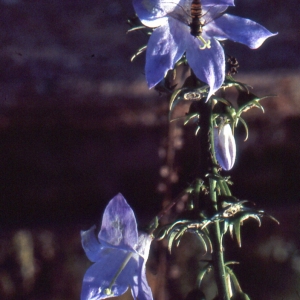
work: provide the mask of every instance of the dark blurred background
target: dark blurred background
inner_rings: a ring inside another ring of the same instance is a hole
[[[140,32],[127,34],[127,18],[135,15],[130,0],[54,0],[48,1],[0,0],[0,257],[0,299],[57,300],[79,299],[82,277],[89,264],[80,245],[80,231],[100,222],[103,210],[108,201],[119,192],[123,194],[135,211],[140,225],[146,225],[168,200],[170,194],[174,196],[189,184],[198,150],[194,145],[194,127],[182,128],[182,123],[168,124],[168,99],[147,88],[144,78],[144,54],[131,63],[130,58],[147,40]],[[245,115],[250,131],[249,141],[243,142],[245,133],[241,125],[236,132],[238,154],[234,170],[229,173],[234,184],[232,188],[235,196],[255,202],[257,208],[266,210],[281,222],[279,226],[265,218],[260,229],[254,221],[246,222],[242,229],[242,249],[228,238],[226,242],[226,258],[242,262],[233,267],[241,282],[242,288],[254,299],[300,299],[299,209],[300,149],[299,135],[300,123],[300,28],[299,24],[300,4],[298,0],[236,0],[236,7],[229,9],[230,13],[253,19],[279,35],[267,40],[260,49],[254,50],[232,42],[225,42],[226,53],[237,57],[240,67],[237,79],[254,87],[254,92],[260,96],[278,95],[261,101],[266,113],[254,109]],[[176,261],[176,255],[162,262],[157,253],[159,246],[155,245],[149,263],[149,276],[156,299],[183,299],[194,284],[194,269],[185,269],[195,253],[199,256],[199,250],[194,241],[188,240],[189,249],[179,249],[181,262]],[[187,104],[179,107],[177,114],[184,113],[188,108]],[[162,273],[166,275],[166,280],[156,284]],[[167,145],[174,145],[174,151],[168,150]]]

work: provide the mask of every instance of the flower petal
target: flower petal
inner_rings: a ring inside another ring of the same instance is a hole
[[[103,217],[101,228],[98,237],[100,241],[103,245],[108,244],[120,248],[133,250],[136,246],[138,239],[137,225],[134,213],[131,208],[128,204],[123,196],[119,192],[109,203],[106,207]]]
[[[95,232],[96,226],[92,226],[89,230],[85,231],[81,231],[81,240],[82,246],[87,256],[90,261],[95,262],[99,260],[101,251],[103,247],[99,242],[96,236]]]
[[[135,299],[137,298],[140,300],[152,300],[153,298],[152,292],[147,280],[146,273],[146,263],[149,255],[150,247],[152,240],[153,240],[151,236],[146,233],[140,232],[139,233],[138,244],[136,248],[136,250],[140,256],[139,259],[139,275],[137,279],[136,277],[135,284],[132,288],[132,294]]]
[[[204,29],[205,32],[205,30],[207,25],[215,19],[216,19],[222,16],[225,10],[226,11],[228,7],[228,5],[219,5],[217,6],[207,6],[203,8]]]
[[[264,27],[257,23],[251,20],[227,14],[225,14],[211,23],[208,30],[208,27],[205,32],[208,36],[213,36],[218,39],[222,40],[227,39],[247,45],[249,48],[254,49],[260,47],[263,42],[269,37],[276,35],[278,33],[272,33]]]
[[[220,5],[235,6],[234,1],[235,0],[202,0],[201,2],[203,7],[204,6],[216,6]]]
[[[214,129],[214,146],[215,150],[216,158],[221,167],[225,170],[230,170],[233,166],[235,161],[236,153],[236,145],[234,137],[231,128],[229,124],[226,124],[220,128],[216,127]]]
[[[138,240],[138,244],[137,245],[136,250],[140,256],[144,258],[146,260],[148,259],[151,243],[153,240],[153,238],[148,234],[143,232],[139,232]]]
[[[149,88],[151,88],[161,81],[164,77],[169,69],[173,69],[176,62],[180,59],[183,54],[185,50],[185,45],[184,38],[186,35],[185,28],[190,29],[186,25],[172,18],[168,18],[167,22],[166,22],[160,27],[155,29],[150,38],[147,46],[146,59],[146,65],[145,69],[146,77],[148,84]]]
[[[112,248],[106,248],[101,251],[101,259],[90,267],[87,271],[84,276],[81,296],[81,300],[96,300],[108,298],[114,296],[119,296],[125,293],[129,286],[133,286],[133,277],[138,273],[138,262],[139,258],[136,253],[132,253],[132,256],[123,269],[118,275],[120,269],[130,252],[123,250]],[[109,289],[110,293],[106,290]]]
[[[136,13],[143,24],[149,27],[157,27],[161,25],[164,23],[166,18],[163,18],[167,15],[168,11],[167,11],[164,6],[160,6],[157,0],[133,0],[133,5]],[[170,3],[171,6],[174,7],[174,3]]]
[[[210,90],[207,99],[208,100],[212,94],[220,88],[223,83],[225,76],[225,62],[224,51],[222,47],[219,42],[214,39],[210,39],[211,44],[211,48],[207,48],[202,50],[199,48],[203,46],[202,41],[190,35],[188,40],[189,42],[186,53],[187,61],[197,77],[201,80],[206,83],[210,86]],[[201,36],[207,41],[209,39],[204,35]]]
[[[152,291],[148,283],[146,275],[146,260],[144,260],[141,256],[139,259],[139,269],[140,267],[139,274],[136,284],[132,287],[132,294],[134,298],[134,299],[138,298],[138,300],[153,300],[153,296]]]

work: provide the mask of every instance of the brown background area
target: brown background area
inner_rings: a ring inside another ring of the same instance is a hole
[[[99,222],[104,206],[116,194],[121,191],[135,211],[140,224],[145,225],[160,209],[165,195],[161,192],[164,161],[163,152],[168,129],[167,110],[167,99],[147,89],[143,73],[144,55],[130,63],[130,58],[140,46],[146,43],[145,37],[138,33],[125,34],[128,27],[125,20],[134,14],[130,0],[43,1],[1,0],[0,5],[0,230],[0,299],[57,300],[79,299],[82,277],[89,264],[80,245],[79,231]],[[236,7],[230,9],[230,13],[253,19],[279,35],[266,41],[261,48],[253,51],[232,42],[226,43],[226,52],[237,57],[241,66],[237,79],[253,86],[259,96],[277,93],[278,97],[264,100],[265,114],[255,109],[246,115],[250,130],[249,141],[243,142],[244,128],[238,128],[236,134],[238,149],[237,161],[231,175],[234,182],[233,191],[238,198],[254,201],[259,209],[264,209],[280,220],[280,227],[266,219],[260,229],[251,220],[242,228],[243,246],[241,250],[227,238],[226,257],[242,262],[234,267],[244,289],[254,299],[299,299],[300,264],[299,243],[299,169],[300,144],[299,140],[300,112],[299,65],[300,34],[299,23],[300,6],[297,0],[281,1],[248,1],[236,0]],[[149,265],[149,278],[154,287],[156,299],[183,299],[192,286],[196,270],[186,267],[194,264],[194,253],[201,260],[198,244],[187,236],[188,251],[182,244],[173,257],[167,256],[168,268],[165,268],[154,244]],[[177,181],[172,190],[175,195],[190,182],[198,149],[194,147],[193,128],[188,126],[183,132],[180,123],[175,126],[177,146],[175,161]],[[168,274],[164,289],[156,284],[160,274]]]

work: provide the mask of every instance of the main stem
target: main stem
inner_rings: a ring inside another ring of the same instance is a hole
[[[211,139],[211,131],[213,131],[213,124],[211,120],[212,110],[212,104],[210,100],[206,103],[203,99],[198,102],[194,102],[195,108],[199,113],[200,117],[199,122],[200,130],[198,134],[200,145],[199,177],[205,179],[210,192],[209,195],[200,194],[199,202],[204,204],[205,208],[210,216],[211,217],[218,212],[218,206],[216,188],[216,181],[213,176],[209,177],[206,176],[207,174],[218,175],[215,159],[212,153],[213,142]],[[215,278],[218,289],[219,300],[230,300],[230,298],[225,269],[224,262],[222,240],[219,221],[217,221],[210,225],[210,234],[213,250],[212,257],[213,261]]]

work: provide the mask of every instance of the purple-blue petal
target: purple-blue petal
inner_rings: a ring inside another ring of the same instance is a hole
[[[99,240],[103,245],[108,244],[120,248],[133,250],[136,246],[138,241],[138,236],[136,219],[133,211],[126,201],[124,197],[119,193],[109,202],[105,209],[102,222],[101,229],[98,236]]]
[[[139,232],[138,244],[136,248],[136,250],[138,253],[140,257],[139,258],[139,275],[136,281],[135,280],[135,284],[132,288],[132,294],[135,299],[137,298],[140,300],[152,300],[153,298],[152,291],[148,283],[146,275],[146,264],[149,254],[151,242],[152,242],[153,238],[149,235],[145,233],[141,232]]]
[[[138,298],[138,300],[153,300],[153,296],[152,291],[148,283],[146,275],[146,260],[144,260],[141,256],[139,259],[139,275],[138,275],[136,284],[132,287],[132,294],[134,298],[134,299]]]
[[[216,6],[221,5],[232,6],[236,5],[234,4],[234,0],[202,0],[201,2],[202,6]]]
[[[148,258],[151,244],[153,240],[153,238],[148,234],[143,232],[139,232],[138,239],[138,243],[136,249],[136,250],[140,256],[144,258],[146,261]]]
[[[187,60],[190,66],[197,77],[204,82],[208,84],[210,88],[209,93],[207,99],[219,89],[223,83],[225,76],[225,60],[224,51],[222,47],[218,41],[214,39],[210,39],[211,44],[211,48],[200,49],[203,45],[202,41],[190,35],[188,40],[189,42],[186,53]],[[203,37],[207,42],[208,38],[203,34]]]
[[[81,231],[81,240],[82,246],[86,254],[86,255],[90,261],[95,262],[99,260],[100,258],[101,251],[103,247],[98,240],[98,239],[95,232],[96,226],[92,226],[89,230],[85,231]]]
[[[230,170],[233,166],[235,161],[236,153],[236,145],[234,137],[231,128],[229,124],[226,124],[219,129],[218,127],[214,128],[214,146],[215,150],[216,158],[221,167],[225,170]]]
[[[120,268],[130,252],[123,250],[112,248],[106,248],[101,251],[101,259],[90,267],[87,271],[84,276],[81,295],[81,300],[96,300],[103,299],[115,296],[119,296],[123,294],[127,291],[128,287],[133,285],[133,278],[137,275],[138,271],[139,258],[136,253],[132,253],[132,256],[123,269],[120,274],[116,277],[120,269]],[[111,290],[111,295],[106,292],[109,287]],[[115,277],[117,278],[110,288],[110,285]]]
[[[222,40],[227,39],[247,45],[249,48],[254,49],[260,47],[263,42],[268,38],[278,33],[272,33],[264,27],[257,23],[251,20],[227,14],[224,15],[214,20],[212,24],[205,31],[207,35],[212,36],[218,39]]]
[[[145,68],[146,78],[149,88],[151,88],[161,81],[164,77],[169,69],[173,69],[175,64],[182,56],[185,51],[185,44],[184,40],[187,33],[183,30],[190,29],[186,25],[172,18],[168,18],[167,22],[166,22],[160,27],[155,29],[150,38],[147,46],[146,57],[146,66]]]
[[[168,11],[165,10],[164,6],[160,6],[157,2],[157,0],[144,0],[146,1],[138,0],[133,0],[133,5],[136,13],[143,24],[149,27],[157,27],[161,25],[164,21],[166,15],[167,15]],[[171,3],[170,5],[174,6],[175,5]]]
[[[228,5],[219,5],[217,6],[208,6],[203,8],[203,15],[204,25],[203,30],[205,31],[207,27],[206,26],[212,22],[214,20],[222,16],[225,10],[226,11],[228,7]]]

